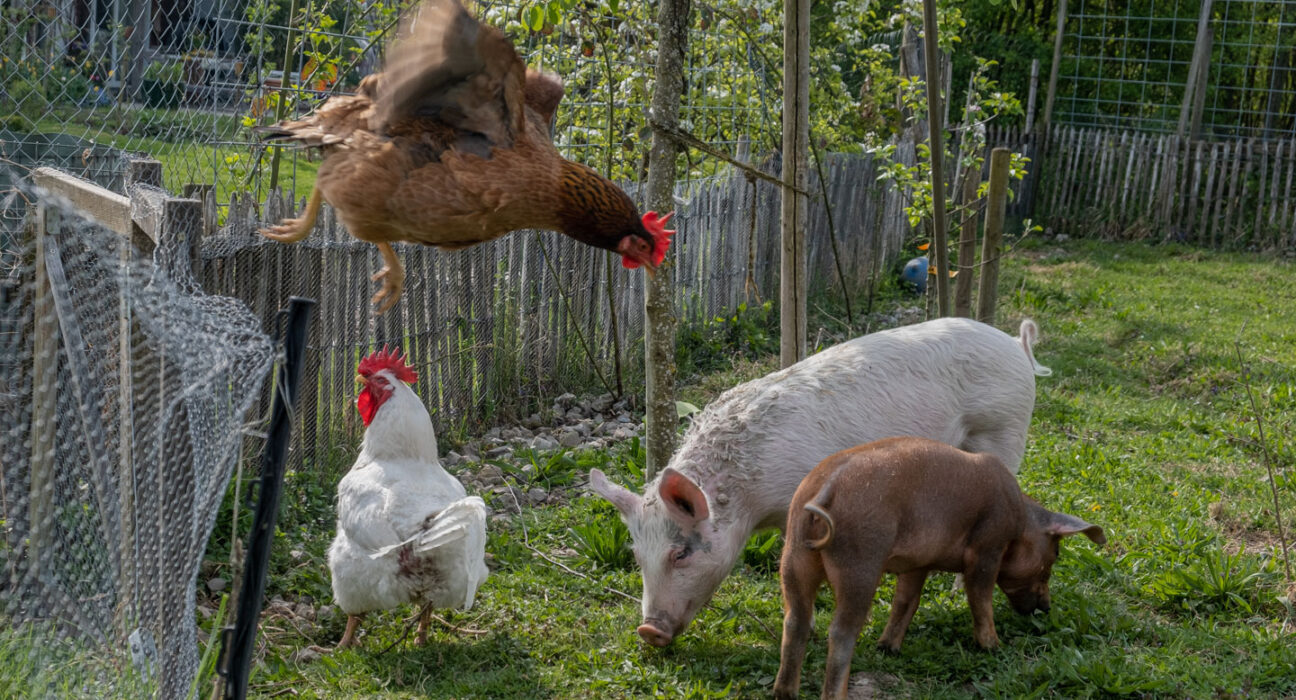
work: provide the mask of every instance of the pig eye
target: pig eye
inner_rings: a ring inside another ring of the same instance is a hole
[[[678,564],[682,562],[690,556],[692,552],[690,547],[684,547],[674,551],[672,555],[672,563]]]

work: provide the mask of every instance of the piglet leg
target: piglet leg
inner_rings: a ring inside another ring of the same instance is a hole
[[[808,640],[813,629],[814,605],[815,594],[823,579],[823,571],[816,554],[803,553],[800,558],[803,562],[791,563],[786,553],[780,569],[785,611],[781,650],[781,663],[773,691],[776,700],[794,700],[799,696],[800,676]]]
[[[924,570],[916,570],[897,575],[896,592],[892,602],[892,610],[884,631],[878,641],[878,647],[886,651],[899,652],[905,634],[918,605],[928,572]]]
[[[993,594],[1002,550],[991,555],[982,556],[965,572],[964,584],[973,622],[973,638],[982,648],[991,649],[999,646],[993,618]]]
[[[829,642],[822,696],[823,700],[847,700],[850,664],[858,637],[867,619],[882,572],[880,564],[865,563],[857,560],[848,568],[836,567],[825,561],[826,573],[837,603],[835,615],[829,630]]]

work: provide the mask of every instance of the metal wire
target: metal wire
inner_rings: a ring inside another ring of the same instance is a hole
[[[1147,132],[1170,133],[1176,131],[1194,49],[1201,3],[1184,0],[1073,0],[1074,11],[1067,15],[1055,121],[1064,124],[1126,128]],[[1256,137],[1275,139],[1296,135],[1296,2],[1277,0],[1214,0],[1210,21],[1213,33],[1202,122],[1203,138]]]

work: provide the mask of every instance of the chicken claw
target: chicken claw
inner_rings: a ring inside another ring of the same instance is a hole
[[[389,244],[380,242],[377,246],[384,260],[384,267],[371,277],[372,282],[382,280],[384,286],[371,298],[371,303],[378,305],[375,313],[380,315],[391,309],[399,299],[403,291],[405,274],[402,265]]]
[[[267,238],[282,243],[296,243],[307,237],[313,229],[322,203],[322,197],[320,191],[316,188],[312,192],[302,216],[298,218],[285,219],[278,225],[259,230],[260,234]]]
[[[285,219],[279,224],[268,228],[260,229],[258,233],[267,238],[282,243],[297,243],[308,236],[313,226],[313,222],[308,222],[304,217],[295,219]]]

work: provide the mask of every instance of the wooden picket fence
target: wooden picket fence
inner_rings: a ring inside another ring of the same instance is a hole
[[[403,347],[420,375],[418,390],[431,411],[438,431],[463,435],[505,418],[524,416],[563,391],[636,394],[642,384],[643,272],[624,270],[615,256],[553,233],[520,232],[459,252],[443,252],[416,244],[396,246],[408,274],[402,300],[385,315],[373,317],[369,299],[377,287],[368,277],[382,264],[374,246],[352,239],[326,205],[311,236],[295,246],[272,243],[256,233],[261,226],[291,214],[289,203],[273,195],[263,204],[242,198],[231,203],[225,225],[205,235],[198,278],[205,292],[241,298],[269,325],[292,294],[319,300],[309,343],[299,406],[300,430],[294,430],[295,459],[327,460],[334,449],[352,445],[362,430],[354,409],[356,361],[382,344]],[[779,199],[776,185],[738,175],[681,184],[676,190],[676,234],[671,250],[677,310],[682,323],[708,322],[744,303],[753,305],[778,297]],[[877,179],[878,164],[868,157],[835,155],[825,158],[826,187],[845,284],[852,292],[868,285],[899,252],[908,228],[900,195]],[[811,289],[829,287],[839,294],[841,288],[820,182],[813,176],[807,252]],[[913,160],[913,147],[899,147],[898,158]],[[208,221],[214,218],[216,203],[207,200]]]
[[[1041,165],[1033,170],[1039,179],[1034,211],[1036,220],[1057,232],[1077,236],[1183,242],[1214,248],[1292,251],[1296,248],[1296,138],[1270,141],[1247,139],[1214,142],[1181,140],[1175,136],[1057,126],[1049,132]],[[1034,135],[1018,136],[1019,143],[1034,140]],[[995,138],[1012,140],[1007,134]]]

